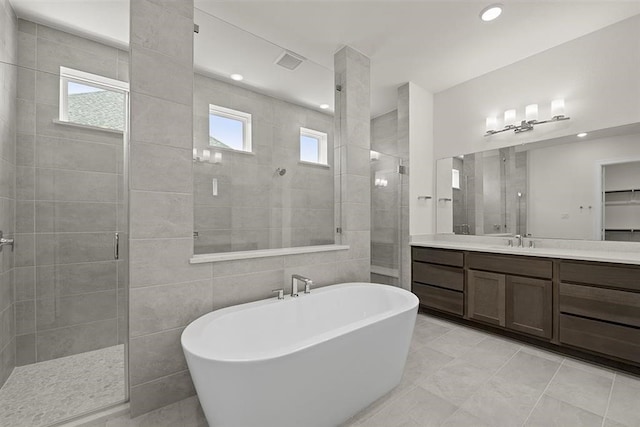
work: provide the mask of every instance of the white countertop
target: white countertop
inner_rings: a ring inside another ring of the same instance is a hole
[[[493,241],[483,241],[479,242],[448,240],[444,237],[418,237],[412,238],[411,246],[416,246],[484,252],[506,254],[578,260],[616,263],[640,265],[640,244],[634,243],[639,247],[630,249],[626,242],[623,246],[624,250],[611,250],[610,242],[592,242],[586,245],[581,242],[576,242],[575,248],[565,247],[548,247],[548,245],[559,244],[551,240],[545,241],[533,239],[537,246],[533,248],[523,247],[510,247],[506,245],[506,239],[490,239]],[[597,246],[596,243],[605,243],[606,248],[581,248],[578,246]],[[566,242],[559,242],[566,247]],[[465,240],[469,240],[468,236]]]

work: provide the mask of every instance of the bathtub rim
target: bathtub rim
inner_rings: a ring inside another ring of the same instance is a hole
[[[226,307],[204,314],[187,325],[183,331],[180,339],[183,350],[188,356],[212,362],[227,363],[247,363],[262,362],[279,359],[291,354],[301,351],[383,320],[406,313],[413,310],[417,311],[419,300],[413,293],[404,289],[388,285],[365,282],[349,282],[331,285],[315,289],[310,296],[301,294],[297,299],[287,296],[284,301],[273,298],[265,299]],[[310,339],[306,339],[300,342],[289,345],[263,356],[255,356],[250,358],[230,357],[213,357],[198,349],[194,351],[194,347],[189,345],[189,341],[196,339],[195,334],[199,333],[201,329],[217,318],[235,312],[271,304],[293,303],[299,298],[308,298],[318,293],[330,292],[338,287],[377,287],[385,291],[400,294],[407,299],[406,303],[393,308],[314,336]]]

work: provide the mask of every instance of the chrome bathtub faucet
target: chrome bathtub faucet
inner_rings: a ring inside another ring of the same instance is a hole
[[[297,274],[293,274],[291,278],[291,297],[298,297],[298,290],[297,286],[299,281],[305,282],[305,288],[304,293],[310,293],[310,289],[313,284],[312,280],[303,276]]]

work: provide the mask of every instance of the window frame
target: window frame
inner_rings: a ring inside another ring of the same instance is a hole
[[[122,81],[90,73],[61,66],[60,69],[60,86],[59,109],[59,122],[74,124],[78,125],[123,132],[127,131],[128,121],[126,118],[127,101],[129,92],[129,83]],[[108,127],[94,126],[76,122],[69,120],[68,85],[69,82],[78,83],[86,86],[90,86],[109,91],[121,93],[124,95],[125,103],[124,108],[125,119],[123,125],[124,129],[116,129]]]
[[[298,148],[299,146],[299,160],[304,163],[315,164],[319,165],[328,166],[328,134],[324,132],[319,131],[303,127],[300,127],[300,132]],[[318,161],[313,161],[305,160],[301,159],[302,153],[301,145],[303,136],[316,139],[318,140]]]
[[[239,121],[243,123],[242,129],[243,133],[242,137],[243,145],[243,149],[238,149],[231,147],[225,148],[211,145],[209,141],[207,143],[208,146],[218,149],[226,149],[238,152],[253,153],[252,140],[252,114],[213,104],[209,104],[209,120],[211,115],[216,115],[216,116]],[[209,124],[208,131],[208,137],[211,137],[211,129]]]

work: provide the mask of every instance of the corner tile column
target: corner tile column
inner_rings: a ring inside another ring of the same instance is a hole
[[[131,416],[134,417],[191,396],[195,392],[180,345],[180,335],[186,324],[213,309],[211,265],[191,266],[189,260],[193,253],[193,186],[192,181],[193,89],[193,1],[131,0],[130,79],[130,153],[129,260],[130,264],[129,369]]]
[[[342,243],[350,245],[350,250],[343,255],[340,278],[344,281],[370,281],[371,199],[370,166],[370,58],[347,46],[336,53],[334,57],[335,82],[340,88],[336,93],[335,129],[338,136],[336,143],[336,158],[341,159],[341,167],[336,178],[336,188],[341,187],[341,204],[340,208],[342,235]]]

